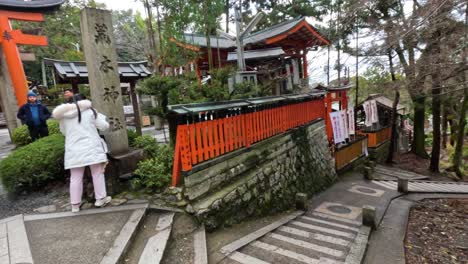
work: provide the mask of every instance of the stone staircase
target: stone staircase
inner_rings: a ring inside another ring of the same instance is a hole
[[[114,207],[84,210],[78,213],[65,212],[44,214],[22,215],[0,220],[0,263],[5,264],[30,263],[52,263],[115,264],[119,263],[134,264],[174,263],[174,253],[167,253],[175,247],[170,245],[178,239],[174,234],[174,227],[177,220],[185,216],[175,212],[144,204],[133,204]],[[189,252],[189,259],[185,258],[183,262],[188,263],[207,264],[206,240],[204,226],[196,227],[187,234],[191,243],[185,250]]]

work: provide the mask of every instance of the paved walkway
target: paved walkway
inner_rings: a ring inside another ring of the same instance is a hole
[[[395,190],[388,190],[372,182],[362,180],[362,176],[358,174],[351,174],[346,176],[333,186],[310,201],[308,212],[296,212],[270,225],[255,231],[223,247],[220,251],[225,257],[220,263],[227,264],[260,264],[273,263],[277,264],[304,263],[352,263],[351,259],[362,259],[365,247],[365,242],[370,234],[370,228],[362,226],[362,207],[366,205],[375,207],[378,218],[382,217],[391,199],[399,195]]]
[[[468,194],[468,183],[455,182],[451,182],[417,181],[408,181],[408,192],[431,193],[462,193]],[[383,180],[374,180],[373,183],[378,185],[386,189],[393,190],[397,190],[397,181]]]
[[[0,129],[0,160],[1,160],[8,156],[15,146],[12,144],[11,143],[10,137],[7,129]],[[4,195],[5,193],[5,191],[0,180],[0,196]]]
[[[309,210],[305,212],[294,212],[271,224],[253,232],[224,246],[216,253],[223,257],[216,257],[214,263],[231,264],[264,264],[273,263],[277,264],[302,263],[362,263],[367,242],[370,235],[370,228],[362,226],[362,207],[371,206],[376,208],[376,224],[380,225],[377,232],[381,240],[378,245],[374,246],[372,259],[378,261],[366,263],[405,263],[401,255],[403,248],[399,248],[406,231],[406,222],[412,202],[398,197],[402,196],[397,190],[397,180],[371,181],[363,180],[363,176],[356,173],[351,173],[342,177],[340,181],[324,192],[310,200]],[[409,191],[419,193],[428,197],[432,195],[459,195],[468,192],[468,184],[461,183],[420,181],[410,180]],[[391,170],[387,167],[379,166],[378,173],[384,172],[393,178],[415,179],[426,177],[412,173],[405,174],[403,170],[396,170],[394,174],[390,174]],[[385,250],[386,245],[393,246],[393,250],[386,253],[393,260],[388,262],[378,254],[379,250]],[[393,206],[388,207],[392,202]]]
[[[13,150],[15,146],[11,143],[10,137],[7,129],[0,129],[0,160],[4,158]]]

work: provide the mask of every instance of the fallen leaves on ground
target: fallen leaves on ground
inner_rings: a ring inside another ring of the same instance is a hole
[[[434,264],[449,264],[468,263],[468,199],[427,199],[418,203],[411,209],[405,242],[406,263],[417,264],[421,263]]]

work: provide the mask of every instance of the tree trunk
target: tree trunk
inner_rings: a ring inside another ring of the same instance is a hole
[[[164,65],[163,58],[163,44],[162,40],[163,36],[161,30],[162,29],[160,13],[159,8],[159,2],[156,2],[157,22],[158,39],[159,41],[158,51],[160,59],[160,64],[163,65]]]
[[[226,24],[226,33],[229,33],[229,17],[230,11],[229,13],[230,5],[230,0],[226,0],[225,9],[226,18],[225,22]]]
[[[389,153],[386,162],[388,163],[392,163],[395,150],[395,146],[397,146],[398,142],[397,125],[396,120],[397,122],[397,107],[399,102],[400,96],[400,94],[398,88],[396,88],[395,93],[395,99],[393,103],[391,121],[392,130],[391,135],[391,142],[389,148]],[[396,78],[394,70],[393,59],[392,54],[392,50],[390,49],[388,54],[389,60],[390,70],[392,81],[392,82],[396,82]]]
[[[441,145],[441,110],[440,95],[441,91],[440,84],[441,86],[440,79],[440,75],[437,71],[433,74],[432,103],[433,127],[433,141],[431,155],[430,170],[433,172],[439,172],[440,151]]]
[[[453,161],[454,170],[459,177],[463,178],[464,176],[462,173],[460,168],[461,168],[463,156],[463,149],[465,134],[465,128],[467,123],[466,118],[466,113],[468,110],[468,90],[465,86],[464,94],[464,98],[461,111],[460,113],[459,120],[455,150]],[[465,79],[466,81],[466,76]]]
[[[417,155],[424,158],[428,158],[428,155],[425,149],[425,135],[424,131],[425,117],[425,97],[420,97],[416,99],[413,99],[414,105],[414,127],[412,147],[412,152]]]
[[[444,149],[446,149],[447,145],[448,131],[448,111],[447,107],[444,106],[443,108],[442,117],[442,144],[441,148]]]
[[[464,177],[460,167],[462,166],[463,154],[463,149],[465,134],[465,127],[467,123],[466,117],[466,113],[468,110],[468,88],[464,85],[464,98],[460,114],[457,134],[457,138],[454,155],[453,162],[454,169],[457,175],[462,178]],[[468,50],[466,38],[465,37],[463,54],[464,62],[462,62],[462,66],[467,63],[468,57]],[[465,10],[465,26],[468,26],[468,5]],[[468,78],[468,71],[465,71],[463,77],[464,79],[464,83],[466,83]]]
[[[211,46],[211,37],[210,39],[211,31],[211,23],[208,19],[206,15],[205,18],[205,27],[206,33],[205,31],[206,36],[207,48],[208,57],[209,69],[210,71],[214,68],[213,63],[213,56]],[[210,1],[204,1],[204,6],[206,11],[209,12],[210,12],[211,8],[211,4]]]
[[[147,26],[148,36],[150,47],[150,51],[151,61],[153,64],[153,72],[158,73],[159,71],[157,57],[157,48],[155,38],[155,33],[152,22],[153,20],[152,12],[151,10],[151,6],[148,0],[144,0],[144,4],[147,14]]]

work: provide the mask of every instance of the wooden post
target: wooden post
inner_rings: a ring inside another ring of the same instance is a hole
[[[72,80],[71,82],[73,93],[78,94],[76,93],[80,93],[79,92],[78,84],[76,80]]]
[[[26,103],[28,90],[27,81],[17,45],[30,45],[47,46],[47,38],[42,36],[27,35],[22,33],[20,30],[13,30],[11,26],[10,19],[17,20],[39,22],[45,21],[41,13],[29,13],[6,11],[0,10],[0,30],[2,33],[2,37],[0,41],[5,59],[5,61],[8,66],[9,74],[16,96],[17,106],[19,107]]]
[[[133,107],[134,117],[136,129],[137,134],[141,136],[142,134],[142,130],[141,117],[140,110],[139,106],[138,99],[135,89],[135,81],[131,81],[133,82],[130,82],[130,90],[132,105]]]
[[[89,75],[89,81],[93,106],[100,112],[107,116],[109,122],[111,127],[105,136],[110,148],[110,151],[112,155],[127,153],[129,149],[127,134],[121,91],[114,37],[113,36],[113,30],[111,12],[106,10],[90,8],[86,8],[81,11],[81,31],[85,56]]]
[[[304,48],[302,57],[303,63],[303,79],[308,79],[308,69],[307,54],[307,50],[305,49]]]

